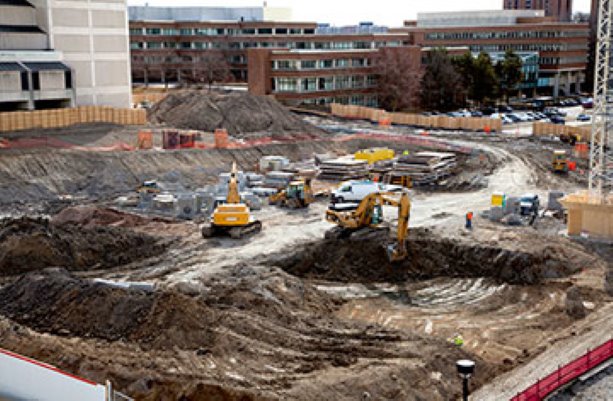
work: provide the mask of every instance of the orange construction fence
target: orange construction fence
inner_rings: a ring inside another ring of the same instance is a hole
[[[352,105],[344,105],[333,103],[331,106],[331,113],[339,117],[369,120],[383,126],[387,126],[391,124],[395,124],[415,126],[425,128],[480,131],[484,131],[488,133],[495,131],[502,132],[502,120],[485,117],[464,117],[460,118],[444,116],[427,116],[409,113],[389,113],[384,110]]]
[[[0,132],[13,131],[37,128],[54,128],[63,127],[76,124],[100,122],[112,123],[126,125],[143,125],[147,123],[146,110],[142,109],[125,109],[102,106],[80,106],[82,107],[57,109],[27,111],[5,112],[0,112]]]

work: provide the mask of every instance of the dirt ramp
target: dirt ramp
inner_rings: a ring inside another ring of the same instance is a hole
[[[52,217],[51,222],[56,225],[75,225],[87,227],[105,226],[126,227],[134,227],[144,225],[150,222],[159,219],[153,219],[124,212],[110,208],[99,207],[91,205],[68,206],[59,212],[59,213]]]
[[[237,93],[223,94],[191,91],[169,95],[150,110],[149,117],[150,121],[156,123],[163,123],[169,126],[184,129],[193,129],[211,132],[219,128],[225,128],[232,136],[246,137],[252,134],[264,133],[276,135],[299,134],[307,134],[322,135],[323,131],[297,117],[271,97],[257,96],[246,93]]]
[[[308,244],[290,256],[281,255],[273,261],[289,273],[302,277],[332,281],[369,283],[390,281],[395,282],[411,279],[425,279],[437,277],[489,277],[512,284],[535,284],[546,278],[553,278],[567,276],[579,270],[581,265],[567,258],[563,245],[532,249],[528,251],[511,250],[477,243],[472,245],[439,237],[425,230],[412,230],[408,243],[409,256],[407,260],[392,264],[386,259],[385,246],[392,241],[387,232],[382,231],[365,236],[355,235],[347,239],[331,241],[319,241]]]
[[[0,275],[8,275],[24,273],[46,267],[61,266],[71,270],[83,270],[118,266],[162,253],[165,247],[153,237],[118,227],[80,227],[68,224],[56,225],[45,219],[24,218],[0,220]]]

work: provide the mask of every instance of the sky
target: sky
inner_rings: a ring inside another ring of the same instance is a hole
[[[291,7],[294,21],[312,21],[320,23],[330,23],[334,25],[352,25],[362,21],[371,21],[378,25],[401,26],[404,20],[415,19],[417,12],[457,11],[488,10],[502,9],[503,0],[343,0],[268,0],[268,5],[272,7]],[[212,6],[221,7],[262,6],[263,1],[253,0],[128,0],[129,5],[143,5],[147,3],[151,6]],[[589,12],[591,0],[574,0],[574,11]]]

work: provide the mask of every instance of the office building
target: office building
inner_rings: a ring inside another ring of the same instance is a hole
[[[466,46],[473,52],[503,52],[510,50],[517,52],[537,52],[539,56],[539,76],[537,93],[551,96],[572,95],[580,92],[585,81],[585,73],[587,61],[589,29],[588,24],[553,21],[545,16],[543,11],[519,10],[418,14],[417,21],[405,21],[405,28],[394,29],[393,32],[404,32],[411,35],[414,44],[424,47],[451,47]]]
[[[516,10],[544,10],[546,17],[553,17],[559,21],[563,21],[566,22],[571,21],[572,16],[573,0],[503,0],[503,5],[504,9],[509,10],[515,9]]]
[[[51,0],[3,0],[0,5],[0,107],[4,110],[75,106],[80,105],[107,105],[119,107],[129,107],[131,94],[126,0],[102,0],[98,1],[72,0],[57,1]]]

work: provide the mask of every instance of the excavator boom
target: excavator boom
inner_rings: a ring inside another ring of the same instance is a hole
[[[226,204],[236,204],[241,203],[240,192],[239,194],[238,172],[236,162],[233,162],[228,185],[228,192],[226,200]]]

